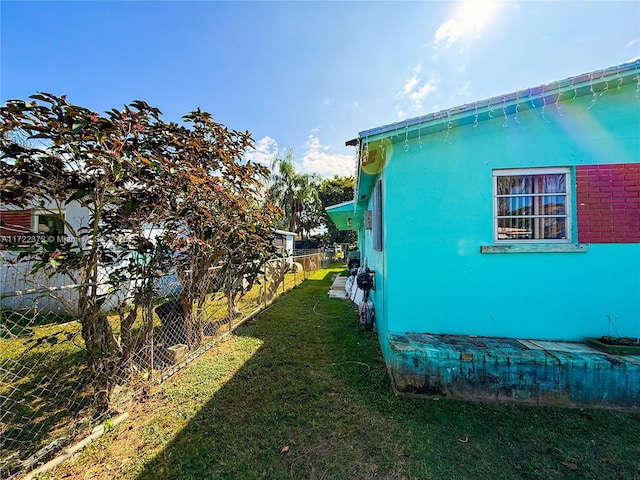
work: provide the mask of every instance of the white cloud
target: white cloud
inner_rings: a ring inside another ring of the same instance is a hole
[[[414,75],[414,76],[407,80],[401,92],[399,92],[397,96],[401,98],[406,96],[410,94],[418,84],[420,80],[417,76],[418,75]]]
[[[244,159],[270,167],[274,158],[278,153],[279,150],[277,141],[269,136],[265,136],[257,141],[255,144],[254,149],[245,151]]]
[[[400,99],[408,98],[411,102],[410,105],[404,107],[409,109],[414,112],[418,112],[422,110],[422,100],[433,93],[437,91],[437,81],[432,75],[426,83],[422,83],[422,80],[416,75],[407,80],[401,91],[396,96]],[[399,118],[406,118],[407,114],[401,105],[396,105],[396,113]],[[422,68],[419,64],[417,70],[422,70]]]
[[[335,175],[347,176],[354,175],[355,165],[354,155],[344,154],[334,154],[330,152],[330,147],[322,145],[319,138],[311,132],[308,137],[306,144],[305,143],[306,150],[303,155],[301,161],[297,162],[299,167],[299,171],[305,173],[316,173],[324,177],[331,177]]]
[[[407,79],[401,91],[396,94],[397,98],[403,98],[412,94],[418,86],[421,80],[418,75],[421,73],[423,68],[421,64],[417,64],[413,71],[415,74],[411,78]]]
[[[465,0],[460,5],[460,7],[454,16],[441,24],[436,31],[433,39],[429,45],[435,50],[448,49],[463,39],[477,35],[484,30],[489,21],[493,18],[498,6],[498,2],[494,0]]]
[[[337,174],[343,176],[354,175],[355,165],[355,154],[337,154],[331,153],[331,147],[322,144],[317,134],[319,130],[315,128],[310,130],[305,146],[305,150],[302,156],[295,154],[295,170],[300,173],[316,173],[324,177],[332,177]],[[244,160],[249,160],[270,167],[274,159],[280,152],[277,141],[271,137],[265,136],[255,142],[255,148],[246,152],[244,156]]]
[[[627,43],[627,48],[630,48],[637,44],[639,40],[640,39],[637,38],[633,39]]]
[[[428,82],[417,89],[410,94],[410,98],[415,102],[419,102],[425,97],[437,90],[434,79],[430,78]]]
[[[451,19],[440,25],[434,36],[434,49],[444,43],[445,48],[449,48],[451,46],[460,38],[465,34],[464,29],[456,19]]]
[[[323,101],[324,106],[325,105],[330,105],[334,103],[335,102],[334,99],[330,98],[328,98]]]

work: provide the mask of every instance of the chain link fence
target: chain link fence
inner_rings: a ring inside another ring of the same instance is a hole
[[[24,278],[4,272],[0,302],[0,479],[14,478],[48,460],[115,412],[126,410],[131,403],[137,401],[150,383],[160,382],[208,350],[220,338],[266,307],[279,296],[307,279],[310,273],[322,268],[322,253],[273,260],[267,263],[257,282],[249,289],[246,283],[231,296],[225,292],[216,269],[200,273],[187,296],[177,274],[153,278],[153,291],[145,305],[133,311],[127,304],[126,292],[109,290],[109,285],[100,285],[104,292],[106,314],[118,349],[128,345],[111,398],[112,411],[98,417],[93,409],[93,392],[80,323],[73,317],[78,285],[53,284],[30,289]],[[130,323],[125,332],[125,320]]]

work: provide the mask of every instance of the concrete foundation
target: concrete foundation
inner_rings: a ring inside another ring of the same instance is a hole
[[[407,334],[399,335],[389,334],[391,358],[387,359],[389,372],[398,392],[483,401],[516,402],[540,405],[557,405],[636,410],[640,409],[640,356],[610,355],[580,343],[525,340],[449,335]]]

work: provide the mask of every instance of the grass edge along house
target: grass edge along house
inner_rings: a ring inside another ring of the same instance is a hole
[[[357,147],[357,183],[353,201],[326,208],[337,228],[357,231],[362,265],[375,271],[375,290],[371,291],[380,346],[397,390],[466,398],[640,408],[640,357],[608,355],[582,345],[584,338],[604,335],[640,338],[640,59],[634,61],[364,131],[346,144]]]

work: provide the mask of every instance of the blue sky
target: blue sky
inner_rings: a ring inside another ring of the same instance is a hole
[[[246,157],[267,164],[288,146],[294,150],[299,170],[328,176],[353,173],[355,150],[344,143],[363,130],[525,88],[624,63],[640,55],[640,2],[636,1],[367,1],[340,2],[272,1],[247,2],[185,1],[51,1],[45,2],[1,0],[0,4],[1,40],[0,101],[26,97],[38,91],[68,95],[68,101],[102,112],[140,98],[161,109],[165,120],[176,121],[198,106],[230,128],[251,131],[257,147]]]

